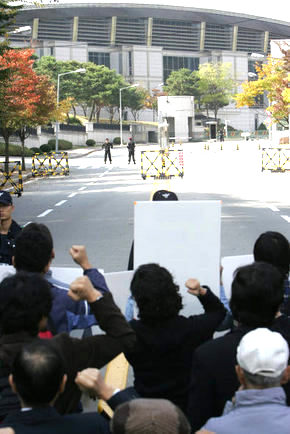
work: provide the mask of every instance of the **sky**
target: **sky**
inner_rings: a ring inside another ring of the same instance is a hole
[[[59,0],[59,3],[102,3],[123,3],[152,4],[169,5],[218,10],[223,11],[241,13],[280,20],[290,22],[290,4],[289,0],[245,0],[241,1],[235,0],[159,0],[125,0],[121,1],[111,0]]]

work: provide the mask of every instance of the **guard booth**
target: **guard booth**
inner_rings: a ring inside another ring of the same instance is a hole
[[[167,129],[169,138],[174,138],[178,141],[183,137],[187,142],[192,136],[195,128],[194,121],[194,97],[189,95],[187,96],[158,96],[158,117],[159,123],[167,122]]]

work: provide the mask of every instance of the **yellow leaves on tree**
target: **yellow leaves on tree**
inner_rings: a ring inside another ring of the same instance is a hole
[[[269,55],[267,62],[261,65],[256,64],[256,71],[258,79],[254,81],[249,81],[242,83],[242,92],[235,96],[236,104],[237,107],[248,106],[252,106],[256,104],[255,98],[265,92],[270,103],[266,110],[271,112],[274,121],[285,125],[288,123],[289,105],[289,60],[290,50],[285,52],[285,57],[281,59],[273,58]]]

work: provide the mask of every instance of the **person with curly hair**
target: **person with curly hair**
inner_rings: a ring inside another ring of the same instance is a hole
[[[127,359],[134,369],[134,387],[141,396],[147,398],[159,398],[168,399],[185,411],[186,410],[192,355],[196,347],[211,338],[216,328],[223,319],[225,314],[225,309],[220,301],[207,286],[201,286],[198,280],[194,279],[187,280],[186,285],[190,294],[197,296],[205,311],[204,314],[191,316],[187,318],[178,314],[182,308],[182,298],[170,272],[165,268],[157,264],[148,264],[139,266],[133,277],[130,289],[139,311],[139,319],[130,321],[131,325],[137,336],[137,341],[133,349],[125,353]]]

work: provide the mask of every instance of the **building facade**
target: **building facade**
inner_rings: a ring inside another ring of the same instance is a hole
[[[31,40],[20,35],[11,35],[12,42],[19,45],[30,45],[35,48],[38,56],[49,55],[55,56],[57,60],[77,60],[81,62],[91,61],[97,64],[103,64],[123,75],[129,83],[138,83],[150,91],[165,82],[171,71],[183,68],[197,70],[200,64],[208,62],[229,62],[232,66],[232,76],[238,85],[249,78],[249,73],[255,74],[254,66],[255,60],[263,61],[270,52],[270,40],[290,38],[290,23],[241,14],[203,9],[168,6],[112,3],[110,4],[96,3],[63,4],[61,3],[39,7],[25,7],[17,16],[16,26],[30,25],[32,29]],[[218,113],[219,118],[237,128],[247,131],[253,131],[263,120],[264,113],[260,102],[253,108],[235,109],[233,104]],[[152,114],[143,114],[145,120],[152,120]]]

